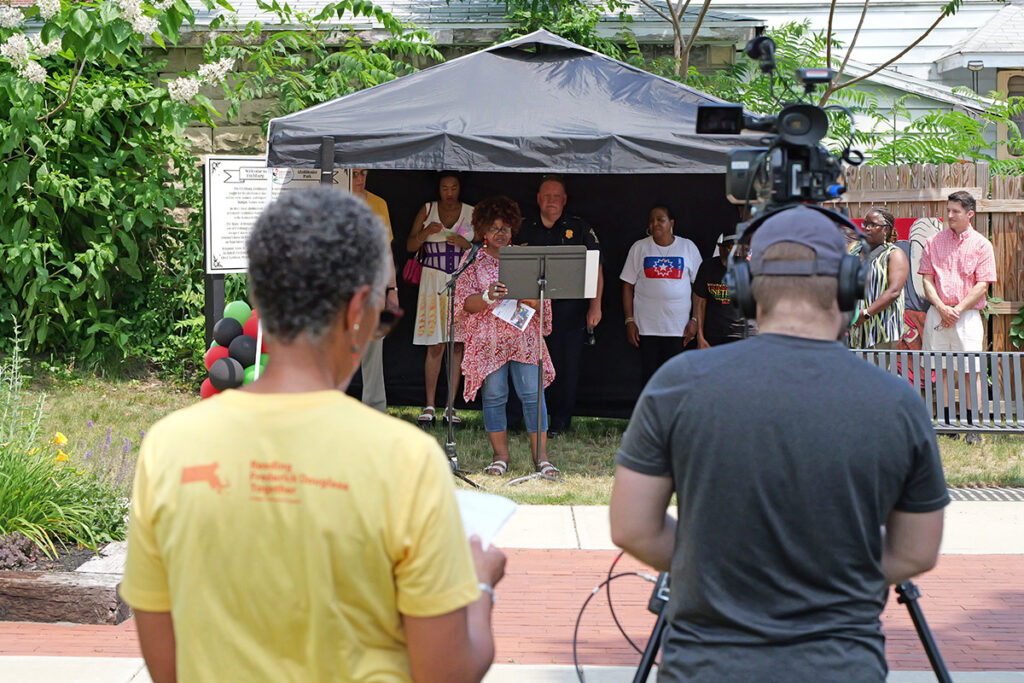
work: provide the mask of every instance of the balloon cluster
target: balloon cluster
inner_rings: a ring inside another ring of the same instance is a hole
[[[259,319],[256,311],[251,309],[245,301],[232,301],[225,306],[224,317],[215,324],[213,330],[214,342],[205,354],[205,365],[209,376],[201,383],[200,396],[205,399],[227,389],[234,388],[253,382],[255,378],[257,347],[257,338]],[[261,346],[260,363],[260,374],[265,369],[267,358],[265,340]]]

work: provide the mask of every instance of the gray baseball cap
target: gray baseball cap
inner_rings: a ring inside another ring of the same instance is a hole
[[[837,276],[843,256],[847,253],[847,242],[837,224],[821,212],[801,205],[779,211],[767,218],[755,231],[751,239],[750,271],[752,275],[822,275]],[[781,242],[795,242],[811,248],[816,254],[816,261],[763,261],[764,252],[768,247]]]

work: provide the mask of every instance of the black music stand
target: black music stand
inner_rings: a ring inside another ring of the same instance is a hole
[[[538,383],[537,418],[537,452],[539,457],[541,445],[541,426],[543,422],[544,401],[543,364],[543,350],[544,300],[565,299],[581,299],[596,296],[597,259],[589,255],[585,246],[562,246],[542,247],[522,246],[501,248],[499,263],[499,281],[507,287],[506,299],[538,299],[538,346],[540,353],[537,361]],[[531,479],[540,478],[557,481],[561,478],[537,472],[511,480],[507,485],[514,485]]]

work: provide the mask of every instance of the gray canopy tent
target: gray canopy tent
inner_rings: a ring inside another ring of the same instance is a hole
[[[597,350],[586,352],[580,384],[580,414],[627,416],[640,389],[638,361],[622,335],[619,272],[632,242],[644,236],[647,212],[653,204],[668,204],[677,214],[676,233],[692,239],[707,257],[721,231],[732,232],[738,213],[724,198],[724,173],[729,149],[753,141],[732,136],[704,136],[694,133],[697,105],[721,100],[597,53],[543,30],[269,122],[267,164],[273,167],[316,168],[352,167],[373,169],[367,187],[388,201],[395,237],[396,264],[400,270],[405,259],[404,241],[417,210],[437,195],[433,171],[452,170],[463,172],[461,200],[472,203],[492,194],[507,194],[519,202],[526,216],[535,210],[534,196],[540,173],[566,173],[569,202],[566,212],[589,220],[601,241],[605,273],[604,324],[599,328]],[[410,344],[412,322],[409,315],[386,348],[388,395],[390,403],[418,404],[422,399],[422,354]],[[406,285],[400,293],[405,310],[415,310],[415,289]]]
[[[333,138],[334,165],[377,169],[587,173],[722,173],[728,150],[736,145],[736,138],[695,135],[696,104],[722,101],[673,81],[642,71],[543,30],[269,122],[268,166],[319,168],[323,138]]]

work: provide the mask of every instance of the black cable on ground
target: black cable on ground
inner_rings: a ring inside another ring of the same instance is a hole
[[[583,604],[578,614],[574,630],[572,648],[574,665],[577,676],[580,683],[585,683],[582,667],[579,665],[577,648],[578,644],[578,633],[583,614],[588,604],[599,591],[614,580],[629,576],[636,576],[648,581],[652,578],[639,572],[632,571],[611,575],[594,588]]]
[[[625,631],[618,619],[614,609],[610,589],[611,581],[607,581],[605,587],[609,608],[614,622],[623,637],[638,654],[642,654],[643,650],[634,643]],[[611,579],[613,571],[618,562],[624,556],[624,551],[620,551],[610,566],[607,575],[607,579]]]

